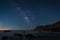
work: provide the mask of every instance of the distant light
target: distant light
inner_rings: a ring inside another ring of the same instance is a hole
[[[0,27],[0,30],[13,30],[11,28],[7,28],[3,27],[4,28]]]

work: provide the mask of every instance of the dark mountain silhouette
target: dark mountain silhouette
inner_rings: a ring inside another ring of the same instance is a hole
[[[60,31],[60,21],[59,21],[55,23],[50,25],[42,26],[38,26],[35,28],[33,29],[36,30],[47,30],[56,31]]]

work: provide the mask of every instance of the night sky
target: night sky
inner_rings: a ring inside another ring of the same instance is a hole
[[[3,28],[9,28],[14,29],[12,28],[17,29],[21,29],[23,30],[28,29],[26,30],[31,29],[38,25],[45,25],[54,23],[60,20],[60,1],[56,0],[0,0],[0,27]]]

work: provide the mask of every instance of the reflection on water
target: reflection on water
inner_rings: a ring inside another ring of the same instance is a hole
[[[26,31],[22,30],[20,31],[18,30],[19,31],[13,30],[15,31],[11,30],[12,31],[8,30],[10,31],[0,31],[0,40],[47,40],[52,39],[50,40],[60,39],[60,32],[56,32],[46,31],[33,31],[29,30],[31,31],[27,30]]]
[[[36,40],[40,38],[28,38],[24,37],[20,38],[14,37],[16,38],[12,37],[5,37],[7,36],[3,37],[2,36],[1,40]]]

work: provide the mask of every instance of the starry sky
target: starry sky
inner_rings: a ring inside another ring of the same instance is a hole
[[[60,20],[60,1],[58,0],[0,0],[0,26],[1,28],[5,28],[6,30],[6,28],[15,29],[19,29],[23,30],[28,29],[26,30],[31,29],[38,25],[45,25],[54,23]]]

